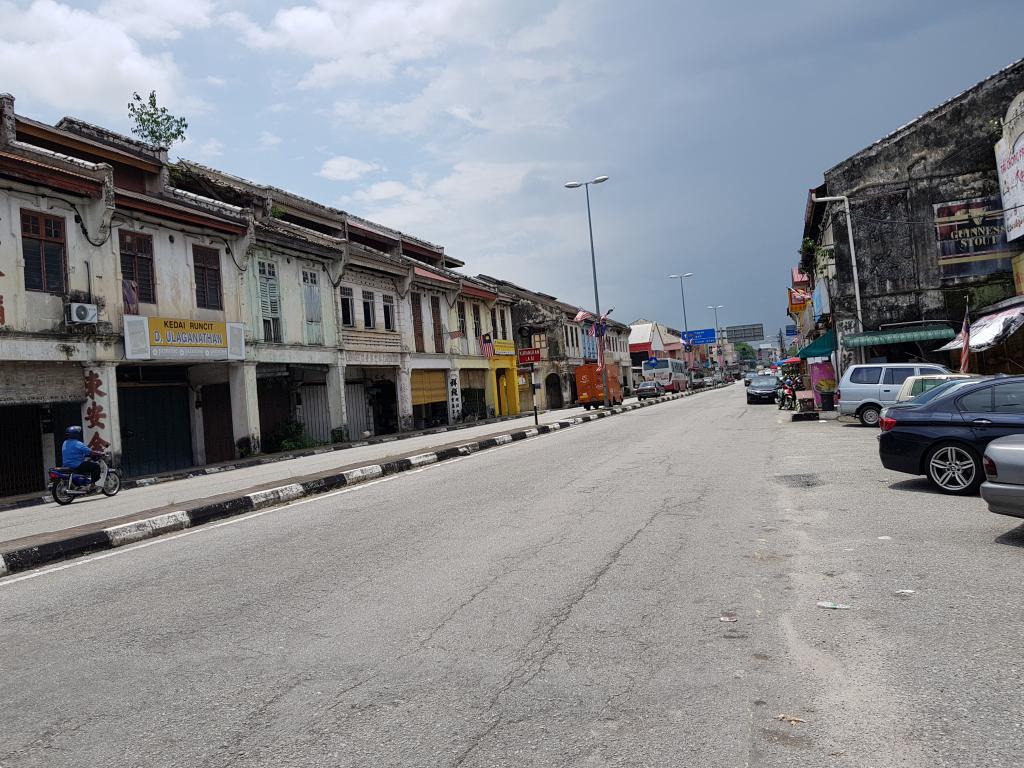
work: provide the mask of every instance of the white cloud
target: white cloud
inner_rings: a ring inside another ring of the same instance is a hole
[[[199,146],[198,150],[200,155],[205,158],[212,158],[220,156],[223,152],[224,146],[222,142],[215,138],[211,138]]]
[[[227,80],[223,78],[211,75],[210,75],[203,79],[207,84],[215,87],[222,88],[227,85]]]
[[[345,202],[355,202],[368,209],[368,215],[384,223],[414,232],[425,227],[435,228],[440,221],[460,222],[458,226],[463,227],[469,221],[490,221],[494,218],[487,215],[494,203],[508,199],[520,193],[528,176],[542,167],[537,163],[461,162],[455,164],[450,173],[431,182],[416,178],[409,184],[394,180],[378,182],[360,189]]]
[[[269,148],[281,144],[282,138],[268,131],[263,131],[259,138],[259,143],[262,148]]]
[[[162,40],[172,40],[180,38],[183,30],[209,27],[212,20],[215,3],[210,0],[106,0],[98,6],[97,13],[110,23],[115,25],[132,37]]]
[[[379,168],[376,164],[369,163],[347,156],[336,156],[326,160],[317,175],[333,181],[350,181],[355,180],[368,173]]]
[[[481,0],[390,0],[386,2],[364,2],[360,0],[317,0],[315,4],[289,7],[278,11],[266,27],[261,27],[241,12],[224,13],[222,20],[240,32],[245,43],[253,48],[267,50],[281,49],[313,59],[315,63],[300,83],[303,87],[328,87],[343,80],[380,81],[392,78],[401,66],[438,56],[447,46],[457,42],[473,43],[483,37],[483,31],[491,26],[492,3]]]
[[[3,21],[3,32],[0,36],[0,70],[3,74],[3,88],[31,102],[41,102],[69,113],[99,114],[124,118],[133,91],[145,93],[156,89],[162,105],[172,107],[184,101],[180,74],[170,54],[146,55],[123,27],[96,14],[50,0],[34,0],[26,7],[0,0],[0,17]]]

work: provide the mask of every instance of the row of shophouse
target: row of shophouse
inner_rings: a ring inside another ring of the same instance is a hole
[[[934,108],[825,172],[823,183],[808,191],[799,261],[791,271],[787,309],[797,329],[801,357],[834,368],[834,378],[852,363],[928,361],[959,367],[964,316],[970,317],[970,370],[976,373],[1024,373],[1024,334],[1016,333],[1024,323],[1024,63],[1022,59]]]
[[[215,463],[304,443],[327,443],[563,406],[575,402],[575,367],[598,360],[598,341],[604,329],[605,363],[629,373],[629,327],[612,321],[594,330],[592,317],[578,322],[579,308],[497,278],[462,274],[463,264],[438,245],[307,199],[191,162],[169,162],[165,151],[68,117],[52,126],[15,113],[13,97],[0,94],[0,497],[42,489],[46,466],[57,462],[66,426],[82,424],[89,445],[112,453],[129,476]],[[517,349],[540,347],[540,361],[530,371],[517,363]]]

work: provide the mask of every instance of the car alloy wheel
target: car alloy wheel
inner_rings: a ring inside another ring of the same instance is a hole
[[[946,443],[938,446],[928,453],[926,471],[930,481],[941,492],[954,495],[966,495],[975,493],[980,485],[981,479],[981,465],[973,451],[962,445]]]

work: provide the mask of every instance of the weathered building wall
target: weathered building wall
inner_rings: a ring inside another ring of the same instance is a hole
[[[993,128],[1012,100],[1024,87],[1024,62],[1018,62],[824,173],[828,194],[849,196],[860,281],[863,322],[868,331],[885,324],[933,320],[959,321],[967,294],[973,307],[983,306],[1013,294],[1012,273],[954,278],[941,276],[938,262],[934,204],[1000,194],[993,147],[998,137]],[[853,330],[855,303],[845,217],[841,205],[832,204],[835,280],[830,286],[833,314],[847,333]]]

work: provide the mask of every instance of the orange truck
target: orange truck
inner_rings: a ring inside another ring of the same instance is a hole
[[[602,373],[596,364],[586,364],[577,367],[575,371],[577,390],[577,402],[588,410],[592,407],[600,407],[604,401],[603,380]],[[614,405],[623,403],[623,394],[620,371],[618,366],[607,366],[607,373],[609,392],[609,402]]]

